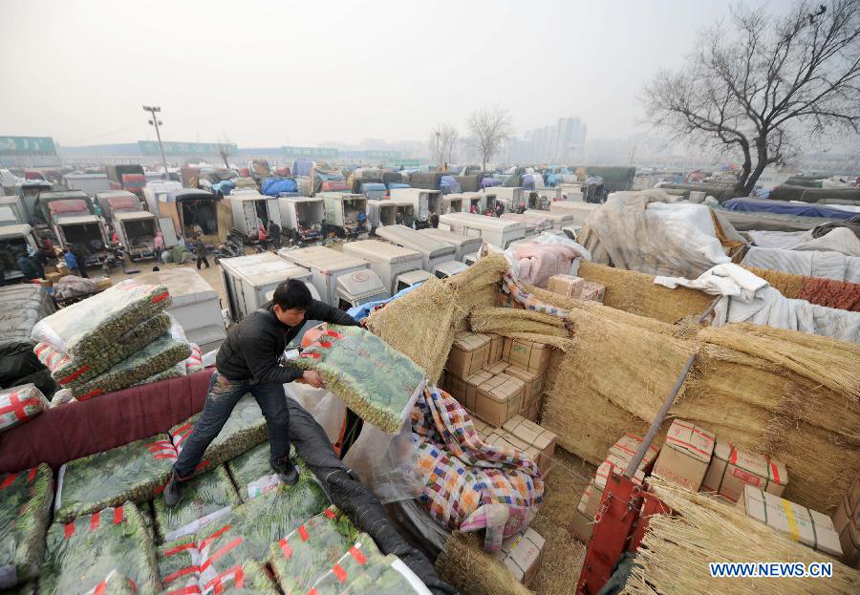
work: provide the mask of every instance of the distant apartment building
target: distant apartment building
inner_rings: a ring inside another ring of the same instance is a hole
[[[506,161],[518,163],[568,163],[583,157],[587,133],[587,126],[577,117],[559,118],[556,124],[526,131],[521,138],[510,138],[506,146]]]

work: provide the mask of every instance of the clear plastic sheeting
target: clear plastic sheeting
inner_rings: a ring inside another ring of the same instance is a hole
[[[43,561],[45,537],[50,517],[51,503],[53,499],[52,470],[44,463],[37,467],[17,473],[0,475],[0,589],[5,589],[38,576]]]
[[[390,434],[395,434],[400,431],[424,385],[423,371],[408,358],[371,333],[359,327],[347,327],[328,324],[320,337],[291,362],[298,367],[316,370],[324,377],[327,387],[333,392],[352,410],[367,422]]]
[[[0,390],[0,433],[16,426],[29,421],[50,407],[50,403],[38,388],[33,384],[26,384],[19,386]]]
[[[118,339],[112,349],[107,349],[86,359],[75,358],[48,343],[41,342],[35,347],[34,351],[38,358],[50,371],[53,378],[63,386],[73,383],[82,384],[87,382],[134,353],[142,349],[167,332],[171,325],[171,320],[167,314],[160,313],[136,325]]]
[[[363,483],[369,487],[383,504],[401,500],[409,500],[420,497],[426,483],[419,470],[419,462],[415,439],[412,432],[411,423],[406,423],[398,434],[394,436],[385,433],[370,424],[365,424],[360,434],[343,459],[344,463],[352,469]]]
[[[167,288],[162,285],[144,285],[130,279],[109,288],[98,294],[62,309],[39,321],[32,330],[32,337],[35,341],[49,343],[59,350],[76,357],[94,356],[104,349],[109,349],[127,332],[136,325],[164,310],[171,303]]]
[[[267,428],[265,419],[255,399],[249,393],[240,399],[218,435],[210,444],[205,452],[202,460],[198,467],[198,471],[223,463],[234,458],[266,440],[267,436]],[[197,414],[170,429],[170,434],[172,442],[176,449],[177,453],[181,453],[184,441],[189,437],[200,414]]]
[[[59,470],[55,503],[55,520],[65,523],[80,515],[87,514],[108,506],[115,506],[127,501],[142,502],[153,498],[157,491],[167,483],[177,454],[166,435],[162,434],[75,460],[63,465]]]
[[[126,503],[118,508],[108,507],[69,523],[56,522],[48,529],[45,561],[39,581],[39,592],[44,595],[66,595],[87,592],[96,588],[114,572],[124,575],[133,581],[139,595],[156,595],[162,592],[154,548],[139,510],[134,504]]]
[[[301,383],[288,383],[284,385],[287,395],[300,404],[323,428],[332,444],[337,442],[343,425],[346,413],[346,405],[333,393],[325,389],[317,389]]]
[[[669,204],[673,199],[662,190],[654,189],[645,191],[612,193],[604,204],[593,210],[586,220],[586,226],[597,235],[597,244],[586,242],[586,246],[595,254],[596,261],[603,263],[597,256],[604,250],[615,267],[649,274],[693,278],[716,265],[730,262],[718,238],[710,208],[704,205],[685,203]]]
[[[156,497],[153,501],[155,526],[162,541],[169,542],[187,535],[196,534],[200,529],[229,515],[231,508],[239,504],[240,500],[226,470],[222,465],[209,472],[205,473],[186,482],[183,492],[183,497],[179,504],[170,509],[165,506],[162,498]]]

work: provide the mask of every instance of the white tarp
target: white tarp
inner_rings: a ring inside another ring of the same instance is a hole
[[[780,271],[798,275],[823,278],[854,283],[860,283],[860,257],[851,257],[834,251],[804,251],[754,247],[749,249],[741,264]]]
[[[653,283],[673,289],[680,285],[701,290],[709,294],[722,296],[715,310],[714,326],[720,326],[732,322],[748,322],[820,335],[851,342],[860,342],[860,313],[816,305],[804,300],[786,298],[764,280],[740,266],[729,263],[714,267],[695,279],[656,276]]]
[[[659,189],[642,191],[616,192],[611,194],[605,203],[591,213],[584,224],[596,234],[600,246],[608,255],[615,267],[651,274],[694,278],[716,265],[729,262],[717,236],[710,208],[700,204],[673,202],[674,198]],[[586,242],[586,248],[594,248]]]
[[[844,227],[838,227],[818,238],[813,237],[812,230],[789,232],[752,230],[747,233],[757,246],[761,247],[803,251],[829,251],[838,252],[846,256],[860,257],[860,241],[851,229]]]

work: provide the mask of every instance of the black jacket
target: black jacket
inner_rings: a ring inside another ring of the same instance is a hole
[[[243,319],[229,333],[226,340],[219,350],[216,359],[216,367],[219,373],[231,380],[251,380],[256,384],[276,383],[280,384],[293,381],[301,377],[304,372],[298,368],[280,366],[279,362],[286,347],[301,329],[303,322],[294,327],[282,324],[271,310],[271,301]],[[346,313],[315,299],[305,313],[306,320],[318,320],[346,326],[357,326],[358,322]]]

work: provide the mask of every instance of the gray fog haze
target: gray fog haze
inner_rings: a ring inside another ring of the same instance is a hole
[[[562,116],[579,116],[587,123],[589,138],[627,137],[642,116],[637,99],[643,82],[661,66],[676,67],[691,48],[698,29],[729,13],[726,1],[639,0],[531,2],[435,1],[322,2],[252,1],[215,2],[1,0],[0,65],[4,91],[0,99],[3,134],[52,136],[64,145],[113,143],[155,138],[140,105],[161,105],[165,139],[211,142],[226,136],[241,146],[313,145],[328,141],[426,139],[431,127],[446,120],[462,130],[469,112],[479,106],[496,103],[510,111],[517,132],[553,123]]]

